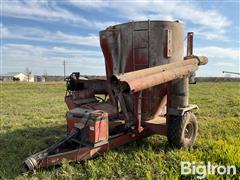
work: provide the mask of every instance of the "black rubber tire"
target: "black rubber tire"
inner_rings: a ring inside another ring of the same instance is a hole
[[[187,112],[182,116],[169,116],[168,119],[167,123],[168,131],[167,135],[168,141],[170,146],[174,148],[181,148],[181,147],[185,148],[189,148],[194,145],[196,139],[198,128],[197,120],[195,116],[192,112]]]

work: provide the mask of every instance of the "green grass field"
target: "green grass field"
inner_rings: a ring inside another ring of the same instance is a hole
[[[238,179],[240,170],[240,83],[200,83],[190,86],[190,103],[196,104],[201,108],[196,113],[199,124],[199,131],[196,144],[191,150],[173,150],[168,148],[167,138],[156,135],[137,142],[131,143],[110,151],[104,155],[96,159],[76,164],[69,164],[65,161],[61,167],[55,167],[48,169],[40,169],[35,174],[31,173],[22,174],[19,172],[20,166],[25,158],[49,146],[64,136],[66,131],[65,114],[67,110],[64,100],[65,90],[65,85],[61,83],[2,83],[0,95],[1,102],[0,115],[0,179],[24,179],[28,178],[35,179],[139,179],[160,179],[165,178],[170,179],[185,178],[186,176],[180,176],[180,161],[188,161],[205,162],[209,161],[213,164],[235,165],[238,173],[235,177],[227,176],[227,179],[235,178]],[[208,175],[207,179],[216,179],[216,176]],[[197,178],[194,175],[190,178]]]

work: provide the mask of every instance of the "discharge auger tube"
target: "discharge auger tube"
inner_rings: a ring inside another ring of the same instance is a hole
[[[202,56],[196,57],[198,56],[194,56],[192,57],[187,57],[186,60],[164,65],[157,66],[152,68],[148,68],[141,70],[123,74],[121,75],[113,75],[111,80],[113,85],[118,85],[121,91],[125,93],[138,92],[145,89],[161,84],[171,81],[175,79],[182,78],[189,75],[193,72],[197,70],[199,65],[203,65],[207,63],[208,61],[207,57]]]

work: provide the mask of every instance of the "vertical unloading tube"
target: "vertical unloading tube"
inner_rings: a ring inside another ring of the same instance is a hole
[[[169,86],[169,90],[168,93],[169,97],[168,108],[175,109],[180,108],[184,108],[188,106],[189,105],[188,101],[189,97],[189,74],[188,76],[181,78],[183,79],[178,79],[171,82]],[[193,32],[189,32],[187,36],[187,57],[194,57],[193,54]],[[191,74],[195,72],[194,70]],[[185,42],[180,42],[183,43]]]
[[[178,79],[174,80],[169,83],[168,90],[168,108],[174,108],[174,109],[178,108],[187,107],[188,105],[188,77],[184,77],[186,78]]]

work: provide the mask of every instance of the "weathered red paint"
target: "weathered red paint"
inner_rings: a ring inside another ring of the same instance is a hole
[[[75,162],[91,158],[97,156],[101,155],[107,151],[111,149],[115,148],[126,143],[132,142],[147,136],[151,134],[151,132],[149,128],[145,128],[139,133],[131,133],[119,136],[116,138],[112,139],[106,144],[102,145],[98,147],[85,147],[78,149],[59,154],[53,155],[51,155],[46,158],[39,160],[38,164],[38,168],[42,167],[46,167],[55,165],[60,164],[63,159],[66,159],[72,162]]]
[[[106,76],[109,78],[112,76],[113,72],[113,63],[112,56],[110,50],[109,46],[108,48],[107,38],[104,36],[102,36],[100,42],[100,44],[103,50],[103,54],[106,60],[105,63]]]
[[[64,139],[44,150],[31,156],[25,161],[25,165],[31,170],[36,168],[60,164],[63,158],[73,162],[87,159],[102,154],[110,149],[114,148],[126,143],[140,139],[154,133],[163,135],[167,135],[167,124],[169,115],[179,115],[196,107],[190,107],[188,103],[188,82],[187,76],[198,68],[198,66],[207,63],[207,57],[192,56],[192,47],[188,48],[188,57],[183,57],[184,38],[183,25],[177,21],[173,22],[165,21],[138,21],[112,26],[100,32],[100,44],[105,58],[106,80],[79,80],[79,73],[73,73],[68,82],[67,91],[65,101],[69,109],[67,113],[68,135]],[[108,95],[110,99],[99,101],[95,96],[99,94]]]
[[[113,82],[114,84],[117,78],[120,83],[122,83],[122,91],[127,93],[134,92],[138,92],[142,90],[148,89],[148,88],[168,82],[178,78],[182,78],[187,76],[189,75],[198,69],[198,65],[203,65],[207,63],[207,58],[205,57],[192,57],[182,61],[165,65],[165,69],[161,66],[162,65],[151,68],[135,71],[134,76],[131,72],[129,76],[128,73],[121,75],[117,76],[119,77],[114,76],[111,78],[115,80]]]
[[[108,130],[109,128],[108,123],[108,119],[107,115],[102,114],[106,117],[100,117],[104,119],[100,120],[96,120],[83,118],[67,118],[67,122],[68,132],[71,132],[71,130],[78,126],[85,126],[86,124],[87,130],[87,131],[85,135],[86,140],[94,144],[95,143],[102,141],[107,141],[108,139],[109,134]]]

